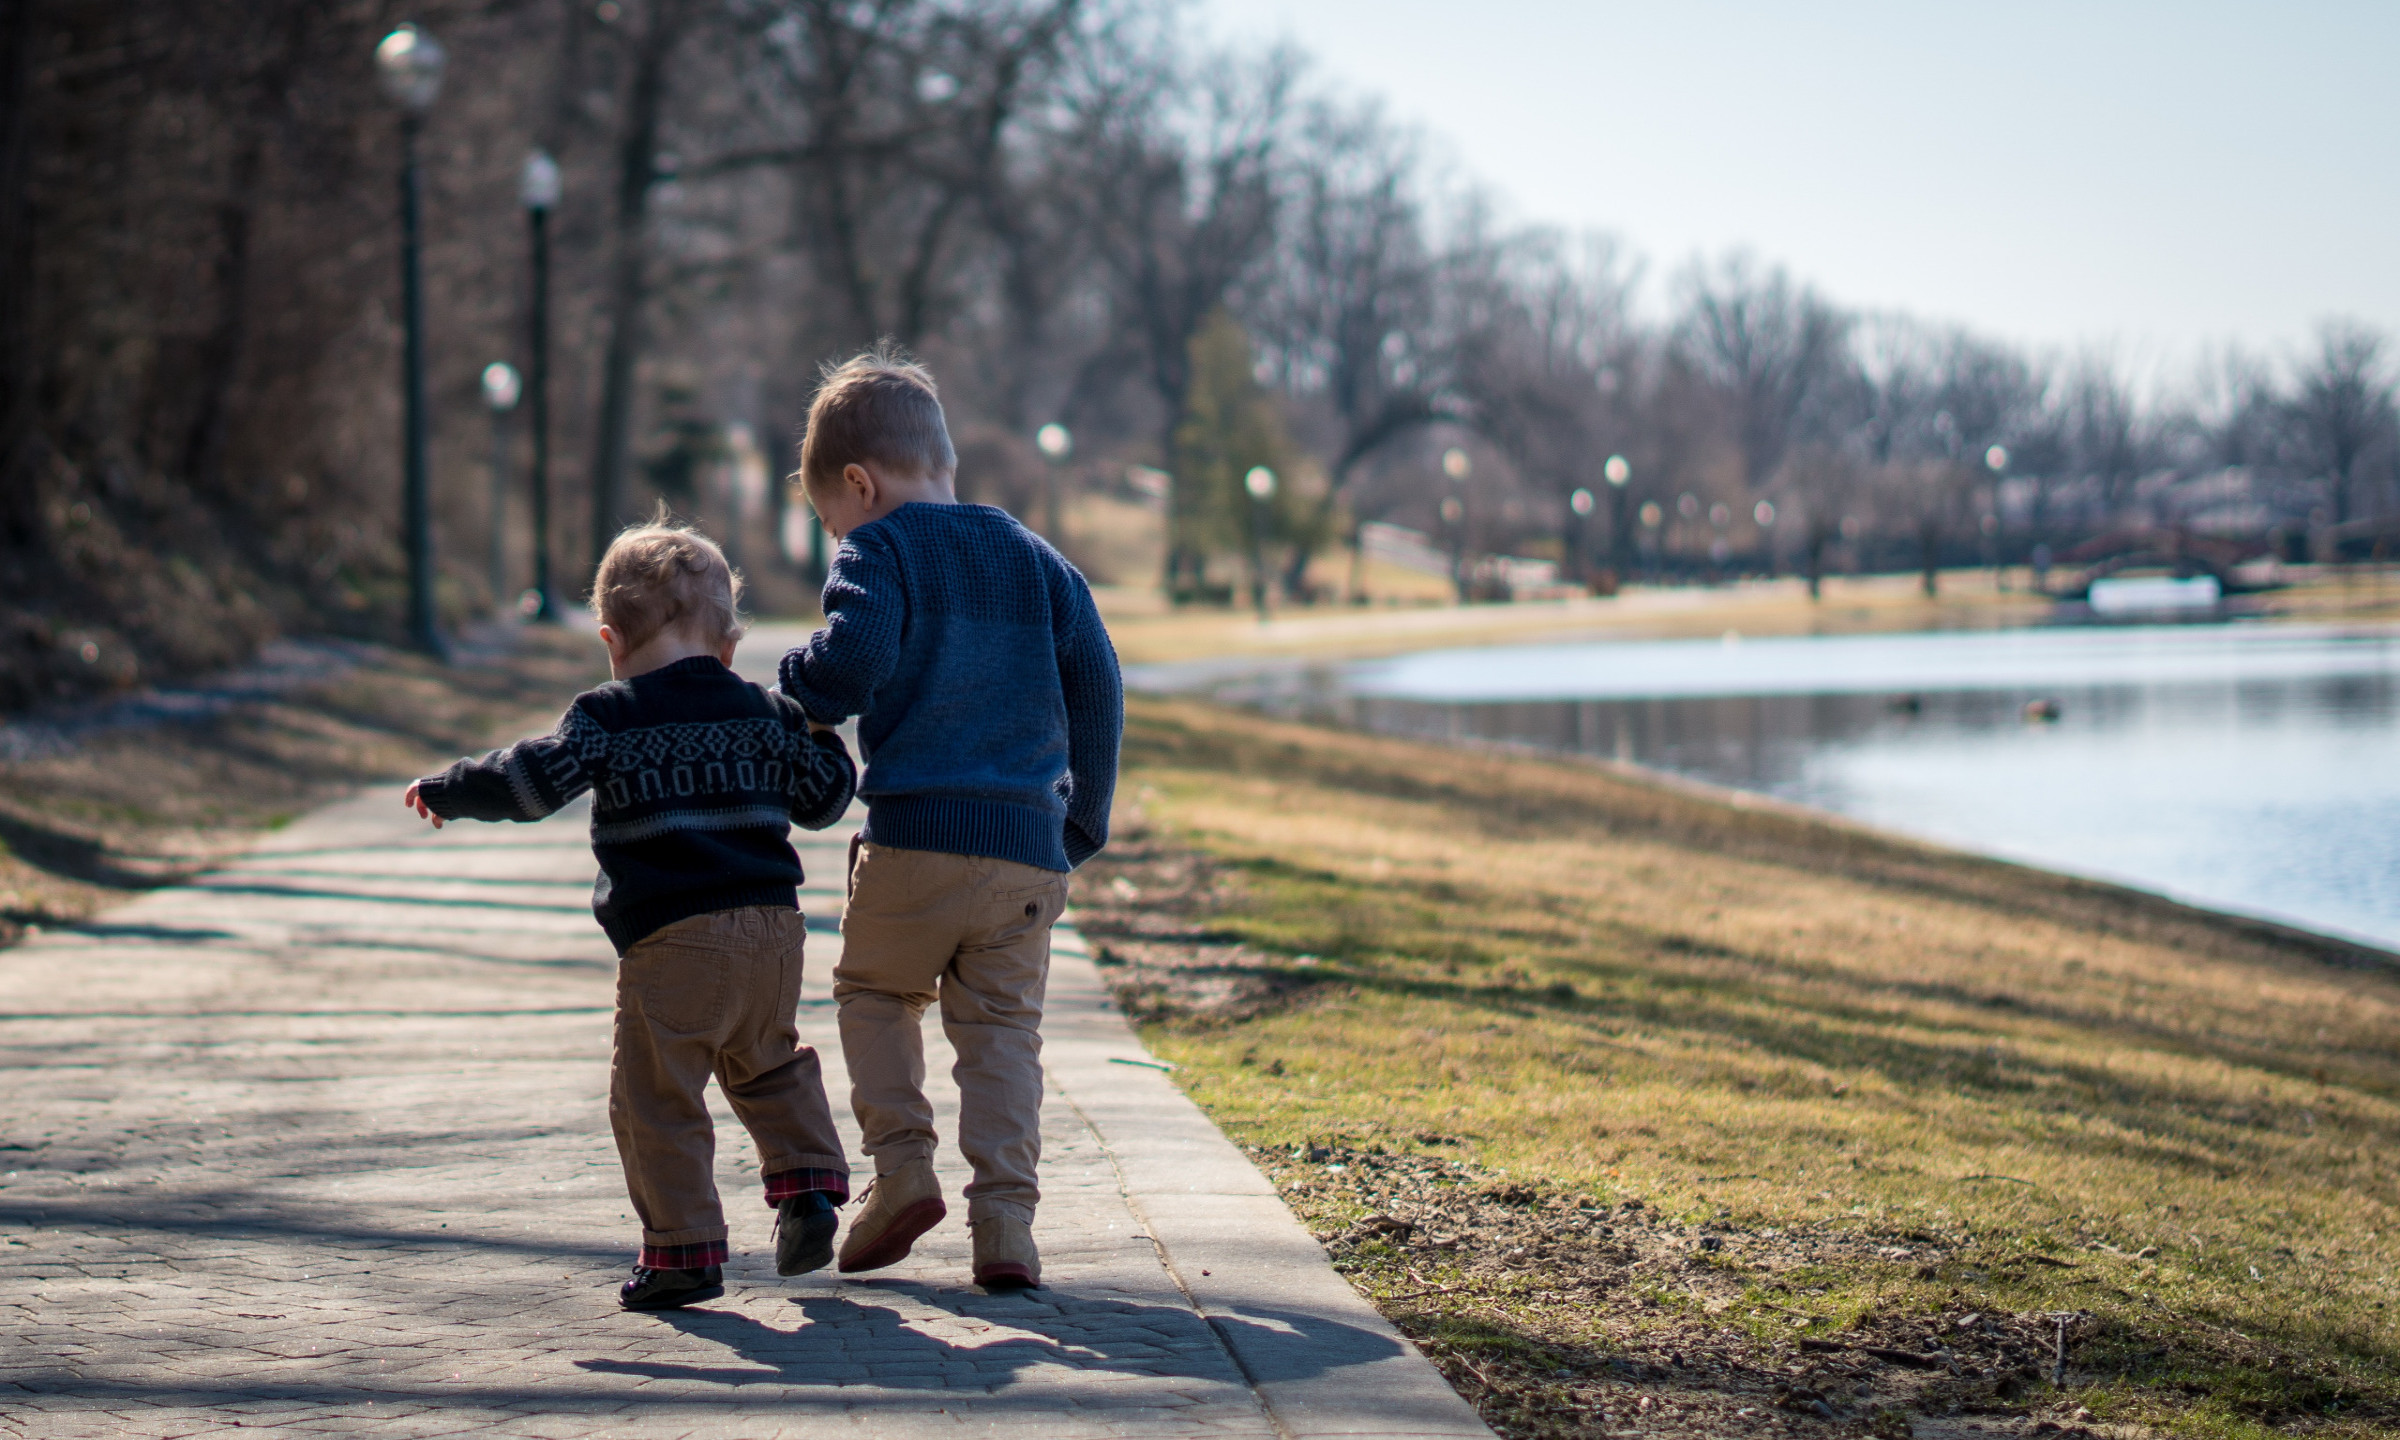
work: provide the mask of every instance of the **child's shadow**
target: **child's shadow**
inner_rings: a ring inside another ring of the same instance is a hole
[[[725,1345],[742,1365],[700,1366],[636,1360],[580,1360],[587,1371],[714,1386],[854,1387],[995,1394],[1037,1366],[1249,1384],[1210,1321],[1188,1309],[1042,1290],[995,1295],[894,1280],[845,1286],[835,1295],[794,1297],[802,1322],[787,1331],[737,1311],[696,1309],[661,1312],[657,1317],[687,1335]],[[1273,1380],[1295,1379],[1388,1358],[1399,1349],[1391,1339],[1340,1322],[1295,1312],[1261,1310],[1214,1324],[1273,1334]],[[902,1296],[943,1314],[931,1316],[863,1302],[878,1292]],[[646,1387],[645,1398],[666,1398]]]

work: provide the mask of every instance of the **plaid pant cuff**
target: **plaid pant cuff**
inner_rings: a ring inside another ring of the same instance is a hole
[[[642,1245],[636,1264],[642,1268],[666,1270],[679,1269],[698,1269],[726,1264],[730,1257],[729,1241],[721,1240],[677,1245]]]
[[[850,1196],[848,1175],[846,1171],[811,1168],[798,1168],[763,1176],[766,1204],[773,1206],[786,1199],[811,1191],[822,1191],[832,1196],[836,1204],[846,1203]]]

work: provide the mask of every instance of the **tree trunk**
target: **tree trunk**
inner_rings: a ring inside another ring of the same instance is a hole
[[[618,145],[618,180],[615,212],[616,250],[609,287],[609,338],[606,346],[593,483],[593,562],[595,566],[626,519],[626,498],[635,404],[634,387],[642,340],[643,310],[648,291],[647,207],[657,176],[658,131],[667,87],[667,65],[688,18],[684,0],[655,0],[637,54]]]
[[[33,399],[36,381],[31,339],[34,241],[28,192],[33,108],[29,94],[31,0],[0,0],[0,539],[13,549],[31,543],[37,527],[38,507],[33,471],[39,458]]]
[[[293,76],[323,6],[286,2],[262,64],[244,83],[251,100],[235,122],[241,126],[223,198],[218,208],[219,251],[213,268],[218,314],[199,354],[197,368],[202,388],[180,458],[183,475],[202,494],[222,497],[224,459],[232,427],[236,393],[247,363],[252,291],[252,252],[258,188],[270,134],[289,114]]]

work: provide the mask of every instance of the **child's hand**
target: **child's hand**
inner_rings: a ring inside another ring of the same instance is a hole
[[[434,813],[420,796],[418,785],[412,782],[404,795],[404,805],[414,809],[421,817],[428,819],[435,828],[441,828],[445,823],[444,818]]]

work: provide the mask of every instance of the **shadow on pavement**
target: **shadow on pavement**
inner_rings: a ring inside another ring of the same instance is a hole
[[[955,1390],[971,1370],[968,1392],[1005,1387],[1030,1368],[1044,1365],[1241,1384],[1246,1378],[1230,1350],[1215,1329],[1259,1332],[1243,1352],[1272,1351],[1274,1374],[1248,1378],[1288,1381],[1382,1360],[1398,1351],[1394,1340],[1344,1323],[1298,1312],[1260,1310],[1248,1316],[1208,1320],[1187,1308],[1077,1295],[1059,1290],[994,1294],[884,1281],[834,1295],[794,1297],[803,1322],[787,1331],[735,1311],[700,1308],[659,1313],[657,1319],[688,1335],[725,1345],[743,1365],[713,1366],[593,1359],[574,1362],[587,1371],[730,1386],[873,1386],[905,1390]],[[896,1308],[859,1302],[875,1292],[899,1293],[960,1320],[989,1327],[991,1338],[965,1342],[929,1334]]]

